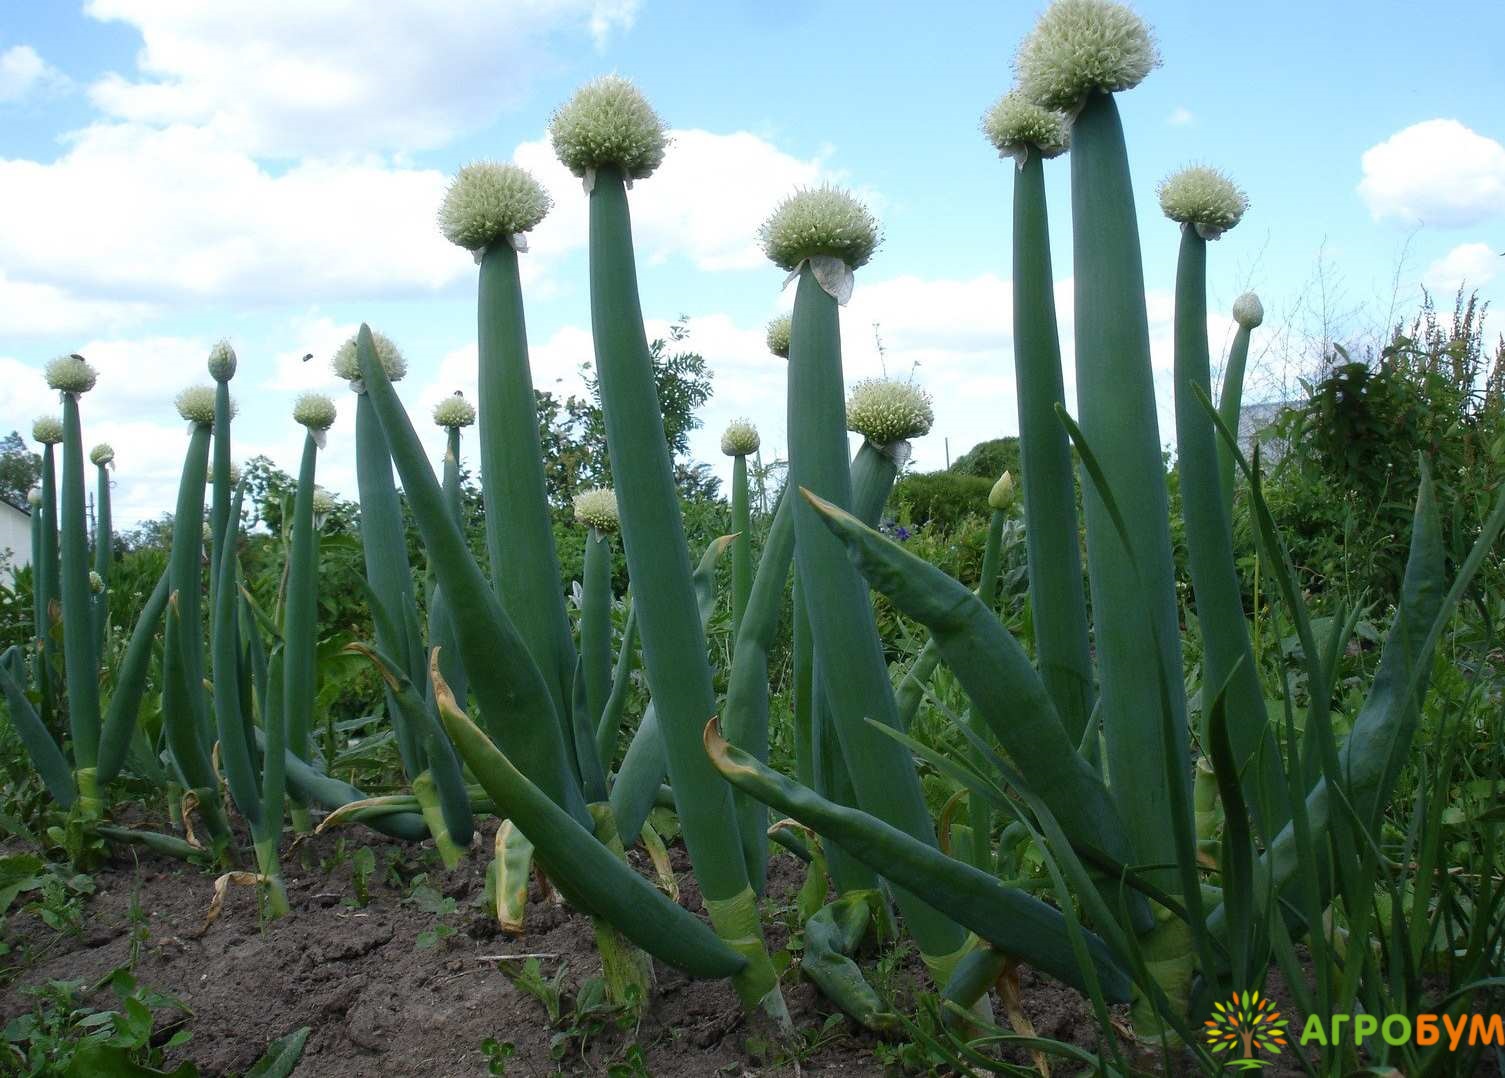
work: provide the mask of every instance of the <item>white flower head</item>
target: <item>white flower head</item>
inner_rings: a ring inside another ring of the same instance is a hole
[[[402,379],[407,372],[407,363],[397,346],[385,334],[372,330],[371,334],[377,358],[389,380],[394,382]],[[347,381],[356,382],[362,378],[356,346],[358,335],[352,335],[335,353],[331,362],[332,369],[337,376]]]
[[[104,466],[113,462],[115,457],[115,451],[109,443],[100,443],[92,448],[89,455],[91,462],[97,466]]]
[[[1137,86],[1161,61],[1156,43],[1147,25],[1127,6],[1107,0],[1055,0],[1020,46],[1014,64],[1019,91],[1028,100],[1046,108],[1073,111],[1092,91],[1117,92]]]
[[[1248,208],[1248,198],[1234,182],[1219,170],[1205,166],[1190,166],[1171,174],[1156,188],[1162,210],[1171,220],[1195,227],[1206,239],[1213,239],[1237,225]]]
[[[333,425],[337,415],[337,409],[332,399],[324,394],[309,392],[299,396],[295,402],[292,415],[294,420],[316,434],[326,431]]]
[[[104,582],[102,577],[97,571],[91,570],[89,573],[89,583],[91,592],[98,595],[104,591]]]
[[[228,470],[228,476],[231,487],[238,485],[242,475],[240,467],[236,464],[232,462]],[[212,463],[206,468],[206,485],[211,485],[214,483],[215,475],[214,469]]]
[[[760,227],[759,237],[766,255],[779,267],[792,271],[805,259],[820,255],[835,257],[854,270],[866,264],[881,241],[880,226],[866,206],[846,191],[826,185],[816,188],[801,189],[786,198]]]
[[[665,125],[638,89],[629,80],[611,74],[588,83],[552,115],[548,131],[558,159],[575,175],[583,177],[600,168],[615,167],[628,179],[648,178],[662,163],[668,141]]]
[[[71,354],[57,357],[47,363],[45,370],[45,376],[49,387],[62,393],[80,395],[92,389],[96,383],[98,373],[81,355]]]
[[[216,389],[212,386],[204,385],[196,385],[185,388],[178,394],[175,403],[181,417],[190,423],[200,426],[212,427],[215,420]],[[237,412],[232,400],[231,416]]]
[[[312,509],[316,522],[316,526],[321,524],[337,508],[337,499],[328,491],[322,487],[316,485],[312,494]]]
[[[1068,149],[1070,129],[1065,115],[1058,111],[1044,108],[1026,99],[1017,91],[1010,91],[997,100],[982,119],[982,131],[1003,157],[1011,157],[1022,151],[1034,151],[1044,158],[1054,158]]]
[[[913,382],[880,378],[861,380],[853,386],[847,402],[847,427],[875,445],[881,447],[928,433],[935,419],[930,394]]]
[[[38,489],[34,487],[28,490],[27,496],[28,505],[33,508],[39,507],[42,502],[42,492]]]
[[[1264,308],[1258,295],[1252,291],[1241,294],[1234,302],[1232,309],[1233,317],[1238,325],[1247,329],[1252,329],[1261,325],[1264,319]]]
[[[767,326],[767,345],[770,352],[775,355],[787,359],[789,355],[791,339],[792,318],[788,313],[778,316],[769,322]]]
[[[552,199],[544,188],[527,170],[512,164],[478,162],[461,167],[447,191],[438,214],[440,232],[451,242],[470,251],[481,251],[510,236],[530,231],[542,221],[552,207]]]
[[[215,380],[222,382],[228,381],[235,375],[238,363],[236,353],[228,340],[222,339],[213,346],[209,355],[207,363],[208,371]]]
[[[477,409],[458,392],[439,401],[433,409],[433,418],[436,424],[447,429],[456,429],[465,427],[474,423]]]
[[[615,532],[619,526],[619,519],[617,499],[614,491],[609,488],[592,488],[579,493],[573,498],[574,516],[578,522],[603,533]]]
[[[728,456],[746,456],[756,452],[760,445],[759,432],[748,418],[736,418],[728,425],[721,438],[721,451]]]

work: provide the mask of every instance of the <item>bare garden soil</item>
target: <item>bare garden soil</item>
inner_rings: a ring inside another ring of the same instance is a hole
[[[746,1074],[883,1075],[887,1069],[874,1050],[883,1043],[844,1018],[793,969],[784,975],[783,991],[801,1041],[780,1046],[746,1021],[728,982],[693,981],[657,962],[653,997],[637,1026],[574,1020],[571,1000],[582,982],[601,973],[591,920],[531,888],[525,936],[503,934],[484,902],[486,865],[496,822],[487,820],[468,859],[446,872],[432,850],[390,841],[363,828],[305,838],[284,851],[283,864],[292,914],[275,922],[262,922],[254,887],[230,886],[218,919],[205,927],[215,876],[144,850],[116,849],[94,875],[96,890],[86,901],[81,933],[59,935],[31,914],[14,914],[6,925],[13,958],[32,958],[15,980],[0,991],[0,1024],[32,1007],[25,989],[53,980],[99,980],[137,955],[133,973],[141,985],[176,996],[191,1010],[192,1040],[169,1053],[169,1066],[191,1059],[205,1075],[236,1075],[253,1066],[272,1041],[306,1025],[312,1028],[294,1078],[438,1078],[488,1074],[483,1041],[511,1042],[506,1075],[605,1074],[610,1066],[641,1059],[641,1068],[619,1072],[677,1078]],[[1091,1015],[1075,994],[1025,969],[1021,981],[1023,1005],[1040,1035],[1092,1046],[1098,1037]],[[788,943],[788,908],[804,877],[804,865],[782,852],[773,860],[764,911],[771,949]],[[495,956],[538,955],[539,972],[549,979],[563,966],[564,1015],[552,1026],[544,1004],[502,971],[522,965]],[[351,853],[366,844],[376,853],[367,906],[357,907]],[[700,913],[701,899],[681,845],[670,849],[684,907]],[[907,1003],[921,971],[912,951],[897,966],[893,983]],[[182,1019],[175,1011],[157,1013],[162,1042]],[[87,1001],[102,1010],[117,1005],[107,987]],[[453,912],[432,913],[434,893],[454,901]],[[634,850],[634,864],[649,875],[647,859]],[[427,887],[430,902],[415,903],[414,890]],[[433,941],[437,923],[454,930]],[[132,921],[132,894],[144,915]]]

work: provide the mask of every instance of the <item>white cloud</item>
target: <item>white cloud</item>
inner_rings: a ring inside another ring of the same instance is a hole
[[[1498,214],[1505,206],[1505,145],[1475,132],[1454,119],[1432,119],[1406,128],[1363,153],[1361,162],[1363,177],[1357,189],[1376,220],[1389,220],[1438,227],[1468,227]]]
[[[136,74],[108,74],[90,88],[94,104],[113,118],[155,125],[189,124],[213,127],[227,142],[258,155],[405,150],[439,147],[464,131],[476,130],[522,99],[533,77],[556,66],[555,48],[568,49],[587,36],[600,48],[611,35],[633,25],[637,0],[537,0],[500,4],[481,0],[389,0],[377,11],[359,0],[215,0],[92,0],[85,10],[96,19],[128,23],[142,34]]]
[[[0,52],[0,104],[20,102],[34,91],[49,85],[59,85],[66,81],[60,72],[47,63],[30,45],[14,45]]]
[[[1441,293],[1454,293],[1464,284],[1472,288],[1482,287],[1496,276],[1501,266],[1501,253],[1484,242],[1459,244],[1442,257],[1431,263],[1422,279],[1429,289]]]
[[[148,303],[81,299],[56,286],[11,280],[0,270],[0,334],[15,336],[85,333],[101,329],[120,329],[139,324],[154,313],[155,308]]]
[[[1192,124],[1195,118],[1193,112],[1184,106],[1176,106],[1166,119],[1166,123],[1171,126],[1187,126]]]
[[[391,167],[380,160],[329,162],[309,159],[275,175],[204,128],[104,124],[75,133],[66,153],[50,164],[18,159],[0,160],[0,204],[29,207],[27,213],[10,215],[0,236],[0,261],[16,279],[59,286],[82,297],[122,301],[227,296],[242,304],[424,293],[469,274],[470,259],[441,239],[432,221],[446,182],[438,171]]]

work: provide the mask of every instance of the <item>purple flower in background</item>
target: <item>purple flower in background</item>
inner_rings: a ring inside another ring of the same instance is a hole
[[[894,533],[896,539],[901,542],[907,541],[911,535],[910,531],[905,526],[895,526]]]

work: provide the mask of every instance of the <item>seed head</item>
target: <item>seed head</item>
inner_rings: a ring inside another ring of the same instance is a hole
[[[222,339],[213,346],[209,355],[207,363],[209,373],[216,381],[225,382],[234,377],[237,367],[237,355],[228,340]]]
[[[759,237],[766,254],[775,264],[787,270],[794,270],[804,259],[817,255],[834,256],[854,270],[866,264],[881,241],[879,224],[863,204],[846,191],[823,184],[820,188],[801,189],[786,198],[760,227]]]
[[[628,80],[612,74],[589,82],[553,114],[549,126],[551,141],[559,160],[574,174],[582,177],[592,170],[608,167],[618,168],[628,180],[649,177],[663,161],[668,140],[665,125],[636,87]]]
[[[721,451],[728,456],[747,456],[757,451],[760,445],[760,436],[755,426],[747,418],[736,418],[728,425],[721,438]]]
[[[104,583],[103,579],[97,571],[90,570],[89,575],[90,591],[95,594],[101,594],[104,590]]]
[[[214,387],[206,385],[194,385],[186,388],[179,393],[176,399],[176,406],[182,418],[195,425],[212,427],[215,419],[215,409],[216,391]],[[235,415],[235,407],[232,401],[231,414]]]
[[[372,330],[372,338],[377,358],[390,381],[397,381],[403,378],[407,369],[407,362],[397,347],[385,334]],[[332,360],[332,370],[341,378],[352,382],[362,379],[356,347],[357,335],[352,335],[335,353]]]
[[[1072,111],[1090,92],[1097,91],[1112,93],[1136,87],[1161,62],[1157,45],[1147,25],[1127,6],[1107,0],[1054,0],[1019,47],[1014,66],[1019,90],[1025,98],[1044,108]]]
[[[578,522],[603,533],[615,532],[619,526],[619,520],[617,500],[614,491],[609,488],[593,488],[581,492],[574,497],[573,502],[575,517]]]
[[[463,428],[472,424],[476,417],[476,408],[460,394],[456,393],[437,403],[433,410],[433,419],[439,426],[449,429]]]
[[[997,510],[1005,510],[1013,504],[1016,492],[1015,482],[1010,471],[1005,470],[991,489],[988,500],[990,508]]]
[[[1248,208],[1248,199],[1242,190],[1222,172],[1206,166],[1191,166],[1174,173],[1161,182],[1157,190],[1162,210],[1171,220],[1195,226],[1208,238],[1213,238],[1237,225]]]
[[[30,488],[27,493],[27,500],[30,507],[35,508],[40,506],[42,501],[42,495],[40,490],[36,488]]]
[[[1252,329],[1261,325],[1264,319],[1264,309],[1258,295],[1251,291],[1242,294],[1235,301],[1232,308],[1233,317],[1239,326],[1248,329]]]
[[[241,470],[238,465],[232,462],[228,470],[229,483],[233,487],[239,484],[242,475]],[[214,481],[215,477],[214,469],[211,463],[206,469],[206,485],[212,485]]]
[[[879,447],[926,434],[933,424],[934,416],[930,394],[913,382],[877,378],[860,381],[853,386],[846,408],[848,429],[863,435],[868,441]]]
[[[767,324],[767,345],[771,353],[782,358],[788,359],[790,348],[792,320],[791,315],[786,314],[776,317]]]
[[[295,402],[292,415],[294,420],[314,433],[328,430],[334,423],[337,413],[336,407],[332,399],[324,394],[309,392],[299,396]]]
[[[115,452],[109,443],[100,443],[90,451],[90,461],[97,466],[102,466],[112,463],[115,457]]]
[[[982,118],[982,130],[1002,156],[1011,156],[1020,149],[1033,149],[1046,159],[1058,156],[1067,149],[1069,142],[1069,124],[1062,113],[1035,105],[1015,90],[1000,97]]]
[[[78,395],[85,393],[92,389],[96,383],[97,373],[94,369],[82,356],[72,354],[55,358],[46,365],[45,374],[49,387],[60,392]]]
[[[312,508],[315,518],[321,520],[334,511],[337,506],[337,499],[329,492],[320,486],[315,486],[312,496]]]
[[[511,235],[528,232],[540,223],[552,207],[552,198],[528,171],[515,165],[479,161],[461,168],[447,191],[438,214],[440,232],[451,242],[468,250],[480,251]]]

